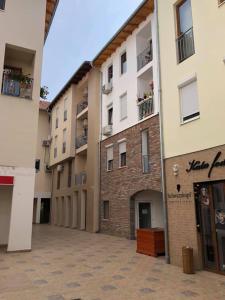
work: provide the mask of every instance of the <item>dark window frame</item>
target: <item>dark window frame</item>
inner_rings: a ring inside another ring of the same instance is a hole
[[[150,155],[150,148],[149,143],[150,139],[149,132],[149,128],[145,128],[147,129],[143,129],[141,132],[141,147],[142,163],[142,170],[143,174],[147,174],[150,173],[150,163],[149,159]],[[148,155],[147,153],[148,159],[148,170],[145,171],[144,163],[143,162],[143,157],[146,155],[143,155],[143,142],[142,140],[144,131],[145,132],[147,132],[147,151]]]
[[[108,200],[104,200],[103,203],[103,219],[105,220],[109,220],[110,218],[110,207],[109,202]]]
[[[113,64],[111,64],[108,68],[108,83],[110,83],[112,81],[113,77]]]
[[[70,189],[72,182],[72,161],[69,161],[68,164],[68,186]]]
[[[40,171],[40,159],[36,159],[35,162],[35,167],[36,173]]]
[[[61,173],[57,171],[57,190],[61,189],[60,188],[61,178]]]
[[[127,152],[123,152],[121,153],[120,154],[120,166],[118,167],[122,168],[127,166]]]
[[[113,106],[112,106],[110,108],[109,106],[107,113],[108,111],[108,125],[113,125]]]
[[[107,163],[107,171],[112,171],[113,169],[113,158],[112,160],[108,160]]]
[[[6,0],[0,0],[0,10],[3,10],[4,12],[5,8],[5,4]]]
[[[121,70],[121,75],[125,74],[127,71],[127,52],[126,51],[122,53],[120,59],[121,69],[120,72]],[[126,72],[124,69],[124,65],[126,62]]]

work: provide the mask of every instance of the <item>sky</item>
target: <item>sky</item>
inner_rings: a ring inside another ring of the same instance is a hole
[[[60,0],[44,49],[43,65],[42,72],[42,86],[47,86],[49,90],[48,100],[51,101],[58,93],[81,64],[86,60],[92,60],[122,25],[129,17],[143,0]]]

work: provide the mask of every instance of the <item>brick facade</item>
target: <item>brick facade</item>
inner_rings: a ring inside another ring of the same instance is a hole
[[[101,184],[100,188],[101,198],[100,231],[105,233],[130,238],[134,238],[135,222],[135,212],[134,197],[138,192],[146,190],[156,191],[160,192],[161,187],[160,180],[160,143],[159,120],[158,114],[151,118],[108,138],[101,142]],[[146,129],[148,129],[149,133],[150,172],[144,175],[142,167],[141,132]],[[119,169],[119,148],[118,141],[123,139],[126,139],[127,162],[127,166]],[[107,171],[107,145],[111,144],[113,144],[113,171]],[[109,201],[109,220],[103,220],[103,201],[105,201]]]
[[[203,269],[201,241],[201,236],[197,229],[197,226],[194,187],[194,183],[211,182],[221,180],[225,180],[225,167],[220,167],[214,168],[209,179],[208,176],[209,168],[207,169],[192,171],[188,174],[185,170],[189,168],[189,162],[195,160],[211,164],[218,152],[222,151],[220,161],[225,160],[225,145],[201,151],[175,157],[166,159],[165,162],[166,188],[167,195],[168,217],[169,243],[169,248],[171,263],[180,266],[182,265],[182,247],[188,245],[194,249],[194,261],[196,269]],[[178,165],[178,175],[174,177],[173,168],[174,164]],[[180,191],[177,190],[177,185],[180,185]]]

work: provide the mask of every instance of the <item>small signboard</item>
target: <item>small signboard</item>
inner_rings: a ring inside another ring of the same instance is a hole
[[[14,177],[12,176],[0,176],[0,186],[5,185],[9,186],[14,185]]]

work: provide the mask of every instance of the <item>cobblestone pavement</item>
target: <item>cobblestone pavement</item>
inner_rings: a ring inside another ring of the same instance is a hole
[[[33,252],[8,254],[0,252],[0,300],[70,300],[74,299],[89,300],[142,300],[184,299],[225,300],[225,276],[215,274],[208,272],[199,272],[194,275],[184,275],[180,268],[165,264],[163,258],[155,258],[135,253],[136,242],[101,234],[91,234],[80,231],[45,225],[35,225],[33,235]]]

